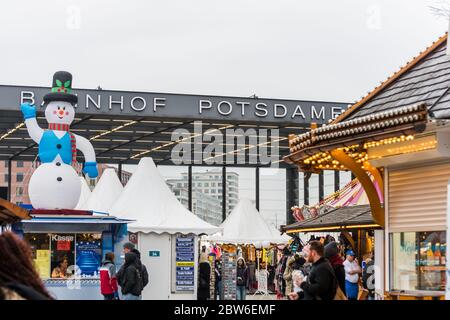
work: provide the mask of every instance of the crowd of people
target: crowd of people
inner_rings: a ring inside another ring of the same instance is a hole
[[[291,300],[349,300],[366,299],[373,300],[375,297],[374,287],[373,252],[364,262],[361,266],[353,250],[344,248],[332,238],[318,240],[312,239],[303,248],[300,252],[291,253],[288,247],[284,249],[282,257],[277,268],[277,287],[279,298],[287,298]],[[359,287],[362,282],[362,288]]]
[[[55,299],[45,287],[35,268],[32,255],[32,251],[29,245],[12,232],[4,232],[0,234],[0,300],[51,300]],[[126,300],[138,300],[142,299],[142,291],[149,281],[148,271],[141,261],[139,252],[132,243],[125,243],[123,247],[123,251],[125,258],[125,262],[116,273],[115,258],[114,253],[110,252],[105,254],[105,258],[100,267],[100,290],[105,300],[115,300],[119,299],[119,287],[121,291],[121,299]],[[58,273],[62,273],[66,271],[66,261],[62,260],[58,266],[53,272]]]
[[[308,242],[302,249],[292,253],[288,247],[284,248],[283,253],[276,270],[276,289],[281,297],[293,300],[356,300],[362,296],[370,300],[374,299],[374,267],[373,253],[360,265],[354,251],[346,249],[333,239],[321,241],[315,239]],[[0,299],[30,299],[45,300],[54,298],[46,289],[33,264],[32,252],[30,246],[16,235],[10,232],[5,232],[0,235]],[[117,272],[114,253],[110,252],[106,253],[100,268],[100,283],[101,293],[105,300],[138,300],[142,299],[142,291],[149,281],[148,271],[142,262],[140,253],[131,242],[123,245],[124,263]],[[200,256],[199,267],[198,300],[211,299],[210,282],[211,271],[215,273],[214,299],[222,299],[222,268],[220,259],[215,261],[214,270],[211,269],[207,253],[203,251]],[[236,262],[236,300],[245,300],[249,287],[249,269],[243,257],[239,257]],[[54,272],[62,272],[63,264]]]

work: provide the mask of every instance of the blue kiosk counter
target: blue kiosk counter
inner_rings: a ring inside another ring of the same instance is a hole
[[[19,235],[29,243],[32,249],[35,265],[46,286],[56,299],[67,300],[91,300],[104,299],[100,292],[99,268],[104,257],[107,252],[115,252],[115,262],[118,269],[123,262],[122,256],[122,244],[128,241],[127,234],[127,224],[132,221],[106,215],[96,215],[91,211],[64,210],[59,211],[51,210],[31,210],[31,220],[23,220],[12,225],[12,231]]]

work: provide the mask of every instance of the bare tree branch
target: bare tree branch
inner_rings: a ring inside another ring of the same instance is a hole
[[[432,15],[436,16],[437,18],[441,18],[450,19],[450,1],[441,0],[439,1],[435,1],[435,5],[429,6],[428,7]]]

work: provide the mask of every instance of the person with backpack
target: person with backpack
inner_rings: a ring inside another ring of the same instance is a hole
[[[100,283],[101,293],[104,297],[104,300],[116,300],[119,298],[118,291],[118,287],[116,275],[116,267],[114,263],[115,256],[113,252],[109,252],[105,254],[105,258],[101,266],[99,271],[100,275]]]
[[[344,260],[339,253],[338,243],[334,241],[331,242],[324,246],[324,252],[325,258],[327,258],[333,268],[336,277],[340,288],[345,295],[345,269],[343,264]]]
[[[148,285],[149,281],[149,277],[148,272],[146,266],[142,263],[141,259],[141,255],[140,251],[136,249],[134,244],[130,242],[128,242],[123,245],[123,250],[124,254],[129,253],[133,253],[137,256],[137,260],[136,263],[139,270],[140,270],[143,281],[143,288],[144,288]],[[123,269],[122,271],[123,265],[121,269],[118,273],[122,273]]]
[[[312,267],[310,272],[306,279],[302,279],[300,282],[300,288],[303,293],[303,300],[323,300],[327,301],[334,300],[336,293],[338,284],[332,267],[328,260],[324,258],[324,245],[319,241],[311,241],[305,249],[306,260],[312,263]],[[289,294],[289,299],[294,300],[299,300],[300,297],[298,292],[293,292]]]
[[[125,262],[123,266],[117,275],[117,279],[119,284],[121,288],[123,300],[141,300],[141,295],[143,288],[143,281],[141,271],[138,262],[138,258],[136,254],[131,252],[127,252],[129,253],[125,253]]]

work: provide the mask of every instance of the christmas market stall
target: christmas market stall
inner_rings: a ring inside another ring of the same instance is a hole
[[[236,299],[236,258],[243,257],[249,269],[250,277],[249,285],[251,293],[259,293],[268,294],[269,290],[274,291],[273,283],[276,266],[280,257],[280,252],[292,238],[286,235],[281,235],[279,231],[268,225],[250,200],[244,198],[240,200],[236,206],[221,225],[222,232],[205,238],[206,242],[210,243],[213,260],[221,260],[222,270],[222,280],[220,288],[221,292],[216,295],[226,300],[231,300]]]
[[[319,127],[313,124],[307,133],[289,136],[290,154],[283,158],[286,162],[297,166],[300,171],[317,173],[326,170],[350,170],[358,179],[368,197],[373,221],[367,223],[379,225],[379,230],[375,230],[375,288],[378,295],[390,299],[443,299],[446,292],[446,263],[448,232],[448,184],[450,177],[450,62],[447,46],[447,34],[435,42],[329,124]],[[383,190],[383,198],[377,191]]]
[[[120,258],[123,244],[127,239],[127,225],[130,221],[106,215],[94,215],[92,211],[70,210],[42,210],[31,209],[30,213],[31,219],[25,220],[12,224],[11,229],[30,244],[32,250],[34,262],[39,274],[50,293],[60,300],[101,300],[99,270],[104,255],[108,252],[115,252],[116,262],[119,266],[122,262]]]
[[[141,253],[141,261],[150,271],[149,279],[150,285],[146,286],[142,294],[142,299],[197,299],[197,293],[199,250],[199,235],[218,233],[220,229],[200,219],[181,204],[169,188],[153,162],[152,158],[144,157],[140,161],[135,172],[131,177],[120,196],[110,209],[110,213],[122,218],[136,220],[129,225],[130,237],[136,244],[138,249]]]
[[[0,233],[2,229],[6,227],[11,224],[23,220],[21,219],[27,220],[31,219],[31,217],[28,210],[12,203],[4,199],[0,198]]]
[[[301,239],[305,240],[310,234],[320,238],[325,234],[331,236],[342,243],[347,249],[351,249],[355,252],[361,262],[373,251],[374,237],[374,231],[382,228],[373,220],[368,198],[361,184],[358,179],[354,179],[347,184],[344,188],[328,196],[317,205],[300,207],[296,206],[292,208],[292,213],[296,222],[290,225],[282,226],[280,229],[288,234],[297,234]],[[382,198],[381,190],[376,190]]]

